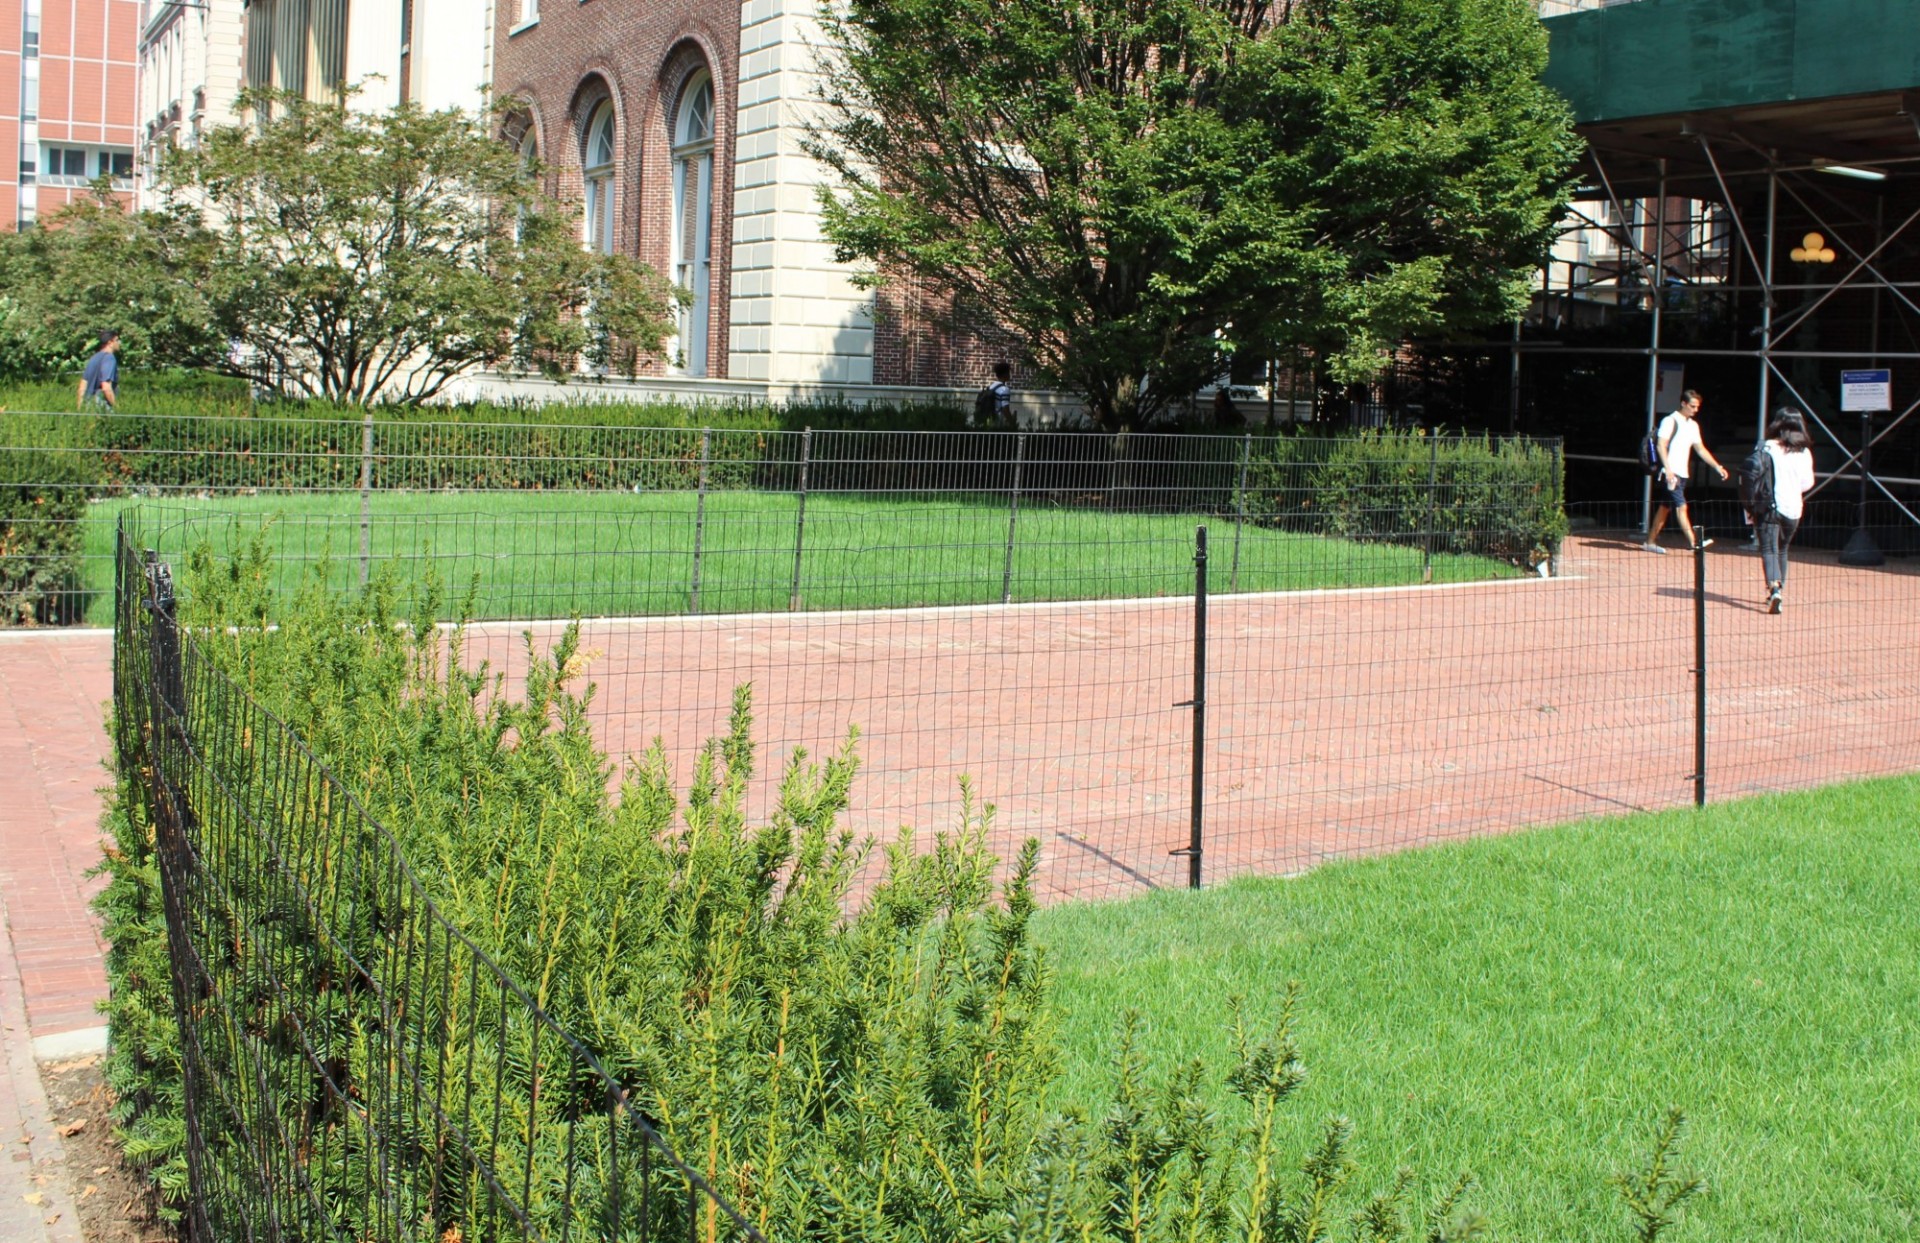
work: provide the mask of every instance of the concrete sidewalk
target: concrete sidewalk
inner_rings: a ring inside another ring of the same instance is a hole
[[[103,1050],[106,1030],[95,1005],[106,997],[104,946],[88,902],[106,881],[86,874],[99,860],[100,789],[107,782],[104,706],[111,693],[111,635],[105,631],[0,631],[0,915],[5,922],[4,952],[0,952],[0,1036],[4,1036],[4,1073],[0,1073],[0,1138],[7,1155],[0,1163],[0,1243],[79,1243],[82,1235],[65,1187],[62,1146],[38,1071],[38,1062]]]

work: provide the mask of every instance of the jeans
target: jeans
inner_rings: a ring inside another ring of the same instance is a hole
[[[1764,573],[1768,586],[1784,585],[1787,575],[1787,547],[1797,530],[1798,519],[1787,518],[1776,513],[1759,524],[1757,532]]]

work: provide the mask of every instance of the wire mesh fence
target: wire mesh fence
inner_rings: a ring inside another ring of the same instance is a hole
[[[656,743],[684,783],[705,740],[725,733],[735,687],[752,686],[759,738],[774,756],[753,795],[766,808],[787,758],[834,751],[856,727],[862,768],[847,823],[858,833],[885,838],[902,824],[944,828],[959,816],[962,783],[994,809],[994,847],[1007,859],[1031,836],[1045,845],[1039,888],[1052,898],[1113,895],[1187,883],[1194,810],[1204,821],[1205,876],[1293,872],[1332,858],[1593,815],[1685,805],[1701,776],[1694,739],[1705,719],[1716,797],[1920,768],[1920,653],[1910,629],[1920,578],[1898,557],[1876,571],[1847,569],[1826,550],[1799,551],[1789,611],[1766,616],[1758,562],[1735,529],[1708,549],[1701,593],[1676,533],[1665,556],[1642,552],[1630,505],[1575,514],[1579,529],[1534,570],[1464,549],[1489,547],[1495,523],[1470,507],[1453,524],[1357,538],[1180,514],[1037,513],[1008,558],[1003,510],[972,539],[924,539],[925,527],[952,533],[963,510],[933,505],[926,514],[814,515],[801,556],[806,611],[791,612],[793,545],[764,546],[796,519],[708,509],[699,581],[687,516],[439,514],[374,521],[373,560],[446,581],[466,626],[465,657],[516,683],[579,617],[596,740],[612,757],[635,757]],[[269,531],[284,584],[313,573],[348,591],[360,574],[355,556],[331,557],[356,519],[282,518]],[[156,541],[172,556],[197,543],[225,549],[258,525],[205,511],[160,509]],[[1208,527],[1206,626],[1197,628],[1196,526]],[[1698,709],[1698,607],[1704,602],[1710,676],[1705,718]],[[679,529],[674,545],[634,543],[634,530]]]
[[[202,656],[196,637],[174,622],[171,573],[164,561],[136,559],[132,540],[119,554],[115,658],[116,747],[120,772],[139,774],[140,814],[153,826],[164,900],[175,1015],[181,1034],[191,1237],[213,1240],[538,1240],[580,1238],[759,1240],[762,1236],[675,1155],[602,1065],[434,907],[385,830],[298,737]]]
[[[786,432],[296,419],[174,418],[0,414],[0,479],[10,480],[0,555],[0,615],[12,622],[109,622],[113,517],[129,503],[156,496],[278,516],[318,534],[342,566],[397,552],[411,525],[450,529],[471,518],[514,521],[519,548],[489,533],[467,554],[450,534],[433,536],[455,556],[544,558],[542,591],[562,610],[633,614],[828,609],[1138,595],[1182,589],[1185,557],[1142,565],[1118,560],[1130,544],[1159,541],[1203,515],[1228,528],[1223,592],[1290,584],[1299,572],[1294,537],[1333,535],[1390,548],[1428,577],[1475,572],[1488,557],[1522,571],[1546,560],[1559,535],[1560,475],[1557,444],[1389,433],[1369,438],[1054,433]],[[541,616],[531,587],[499,616]],[[508,593],[505,566],[490,565],[489,589]],[[553,577],[563,557],[581,581]]]

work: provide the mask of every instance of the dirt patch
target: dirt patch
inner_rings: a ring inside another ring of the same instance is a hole
[[[43,1064],[41,1073],[48,1100],[64,1150],[68,1193],[78,1214],[82,1234],[89,1243],[170,1243],[174,1235],[153,1214],[153,1199],[145,1182],[125,1166],[113,1135],[113,1094],[103,1081],[98,1057]]]

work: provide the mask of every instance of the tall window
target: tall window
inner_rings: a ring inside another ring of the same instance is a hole
[[[592,110],[586,127],[583,160],[585,184],[585,232],[588,248],[611,254],[614,249],[614,117],[610,102],[603,101]]]
[[[691,300],[680,309],[678,350],[682,370],[691,376],[707,375],[713,164],[714,97],[712,78],[702,71],[683,89],[674,124],[672,156],[674,209],[672,251],[674,281],[691,294]]]
[[[538,157],[538,137],[530,117],[522,119],[516,118],[514,127],[524,126],[515,138],[510,127],[508,139],[518,154],[520,165],[520,173],[523,179],[532,181],[536,173]],[[524,239],[524,231],[527,209],[523,206],[518,210],[515,226],[516,236]]]

